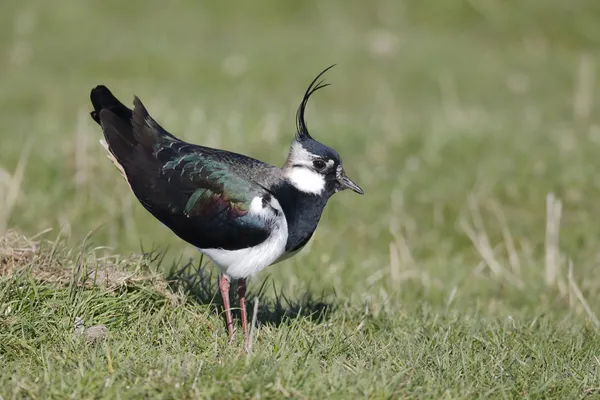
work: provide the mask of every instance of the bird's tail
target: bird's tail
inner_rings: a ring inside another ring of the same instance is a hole
[[[158,146],[168,141],[180,141],[165,130],[151,117],[139,98],[135,97],[133,111],[124,105],[104,86],[100,85],[92,89],[90,96],[94,109],[91,113],[91,117],[101,126],[105,140],[101,142],[108,153],[108,156],[125,178],[129,181],[128,174],[141,169],[154,170],[158,168],[159,164],[154,154]]]
[[[92,89],[90,96],[94,109],[90,114],[93,119],[101,126],[100,113],[103,109],[109,110],[116,115],[125,120],[130,121],[132,116],[132,110],[124,105],[112,94],[108,88],[103,85],[99,85]]]
[[[90,114],[93,120],[101,126],[104,134],[105,142],[102,144],[109,153],[109,157],[124,175],[123,165],[133,152],[138,142],[135,137],[132,123],[133,111],[124,105],[104,86],[100,85],[91,90],[90,98],[94,109]]]
[[[125,180],[128,181],[127,175],[124,166],[128,158],[132,156],[137,143],[134,136],[132,124],[133,111],[124,105],[103,85],[99,85],[92,89],[90,97],[94,109],[90,114],[93,120],[101,126],[105,138],[100,142],[107,152],[107,156],[117,168]]]

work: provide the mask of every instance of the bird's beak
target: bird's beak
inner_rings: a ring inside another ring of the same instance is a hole
[[[355,192],[362,195],[364,192],[360,187],[349,178],[348,178],[344,172],[342,172],[341,176],[338,180],[342,187],[342,190],[347,189],[353,190]]]

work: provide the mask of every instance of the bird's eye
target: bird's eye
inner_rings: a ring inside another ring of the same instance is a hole
[[[317,159],[313,161],[313,166],[318,170],[323,170],[326,166],[327,165],[325,161],[321,159]]]

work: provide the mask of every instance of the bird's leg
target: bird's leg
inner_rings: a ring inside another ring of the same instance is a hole
[[[227,328],[228,330],[230,340],[233,340],[234,336],[233,322],[232,318],[230,302],[229,296],[230,280],[226,275],[222,274],[221,275],[219,283],[219,286],[223,301],[223,306],[225,311]]]
[[[238,280],[238,294],[241,312],[242,326],[244,338],[244,343],[247,343],[248,337],[247,309],[246,308],[246,279],[242,278]]]

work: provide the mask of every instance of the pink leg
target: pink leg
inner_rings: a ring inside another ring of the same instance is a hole
[[[230,340],[233,340],[234,336],[234,332],[233,325],[230,302],[229,295],[230,282],[228,277],[226,275],[222,274],[220,278],[219,285],[223,301],[223,306],[225,311],[226,317],[226,322]]]
[[[248,338],[248,324],[247,320],[246,297],[246,279],[238,279],[238,295],[240,304],[241,312],[242,326],[244,338],[244,342],[247,342]]]

